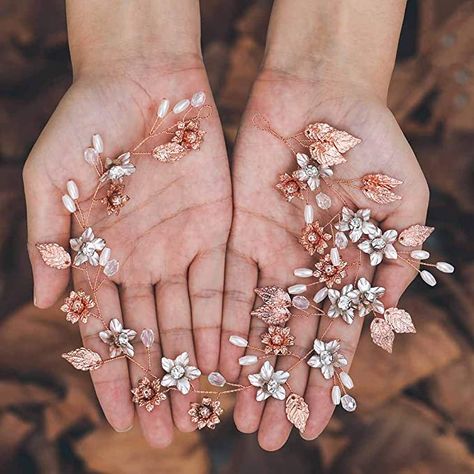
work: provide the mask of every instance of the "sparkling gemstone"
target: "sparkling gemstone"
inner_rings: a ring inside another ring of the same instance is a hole
[[[320,359],[323,364],[326,365],[330,365],[333,361],[333,356],[331,352],[327,351],[323,351],[320,355]]]
[[[345,234],[344,233],[339,231],[335,235],[335,245],[340,249],[344,249],[346,248],[348,244],[348,240]]]
[[[113,259],[114,260],[109,260],[104,267],[103,273],[108,277],[111,277],[118,272],[119,268],[119,263],[117,260]]]
[[[319,208],[324,210],[330,208],[332,204],[332,201],[330,197],[326,194],[322,192],[321,192],[316,195],[315,199],[317,204]]]
[[[170,373],[172,377],[176,380],[180,379],[181,378],[185,375],[185,368],[180,365],[176,365],[171,369]]]
[[[356,400],[351,396],[347,394],[341,398],[342,407],[348,412],[352,412],[356,409],[357,405]]]
[[[380,237],[381,238],[376,238],[371,241],[371,243],[372,247],[376,250],[381,250],[385,248],[386,244],[385,240],[384,239]]]
[[[211,385],[219,387],[223,387],[226,383],[226,380],[223,375],[218,372],[213,372],[208,375],[208,380]]]
[[[141,333],[141,340],[144,346],[148,349],[152,347],[154,340],[154,333],[152,329],[144,329]]]
[[[363,223],[362,219],[358,217],[355,217],[351,219],[349,223],[349,227],[353,230],[357,230],[361,228]]]
[[[309,308],[310,303],[306,297],[302,296],[295,296],[292,300],[292,305],[296,308],[301,310],[305,310]]]
[[[128,335],[126,333],[122,332],[123,333],[120,333],[118,337],[118,341],[120,345],[124,345],[128,343],[129,339]]]
[[[348,310],[351,306],[352,303],[350,298],[344,295],[342,295],[339,299],[337,303],[337,306],[342,310]]]
[[[95,245],[91,242],[87,242],[83,244],[81,248],[81,253],[89,257],[92,257],[96,251],[96,249]]]

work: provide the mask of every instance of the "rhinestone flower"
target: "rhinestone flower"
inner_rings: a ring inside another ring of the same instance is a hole
[[[329,177],[333,175],[333,172],[330,167],[322,165],[318,165],[316,162],[306,155],[302,153],[297,153],[297,162],[300,168],[294,172],[294,177],[295,177],[302,182],[307,183],[308,187],[313,191],[320,186],[320,178],[325,177]]]
[[[267,360],[262,366],[258,374],[253,374],[247,375],[251,385],[259,388],[256,395],[256,401],[263,401],[270,397],[280,400],[285,400],[286,392],[283,384],[286,383],[290,375],[288,372],[279,370],[275,372],[273,367]]]
[[[93,266],[97,266],[99,263],[99,252],[103,250],[106,244],[104,239],[95,237],[91,227],[87,227],[79,238],[70,239],[70,245],[72,249],[77,252],[77,254],[74,260],[74,265],[78,266],[86,262]]]
[[[100,178],[100,182],[104,182],[107,180],[122,182],[123,177],[132,175],[136,170],[135,166],[131,162],[131,156],[130,151],[126,153],[122,154],[114,160],[107,158],[105,162],[106,171],[102,175]]]
[[[313,276],[317,278],[317,283],[324,283],[328,288],[332,288],[333,284],[340,284],[346,275],[345,267],[347,266],[347,262],[340,260],[340,263],[338,265],[334,265],[329,254],[325,254],[315,265],[316,270],[313,272]]]
[[[319,339],[315,339],[313,346],[315,353],[307,362],[311,367],[320,369],[323,376],[327,380],[332,378],[335,372],[335,368],[339,368],[347,365],[347,360],[343,355],[339,353],[340,348],[340,344],[338,340],[333,340],[326,343]]]
[[[385,293],[385,288],[381,287],[371,287],[371,284],[364,278],[360,278],[357,283],[357,287],[359,306],[359,316],[363,317],[372,311],[383,314],[385,310],[384,305],[378,298],[382,297]]]
[[[384,257],[390,259],[396,259],[398,255],[396,250],[392,243],[396,241],[398,234],[396,230],[388,230],[383,233],[381,229],[377,228],[375,232],[369,235],[369,239],[358,244],[358,248],[370,256],[370,262],[373,267],[381,263]]]
[[[163,357],[162,358],[162,367],[168,373],[162,377],[161,385],[168,387],[176,386],[181,393],[185,395],[189,393],[191,389],[190,381],[196,379],[201,375],[201,371],[197,368],[189,365],[189,356],[187,352],[184,352],[179,355],[173,360]]]
[[[91,296],[87,295],[84,291],[80,290],[78,291],[71,291],[69,296],[65,300],[64,304],[60,307],[61,311],[66,312],[66,320],[74,324],[79,321],[86,323],[90,314],[89,310],[95,306],[95,304]]]
[[[100,339],[109,346],[110,357],[114,357],[118,356],[122,353],[130,357],[134,357],[134,349],[131,342],[136,336],[136,331],[129,329],[124,329],[122,323],[117,319],[115,318],[110,321],[108,330],[101,331],[99,334]]]
[[[195,120],[189,120],[187,121],[179,121],[174,136],[171,141],[178,144],[184,148],[188,150],[198,150],[205,134],[205,131],[199,129],[199,122]]]
[[[352,284],[343,286],[342,290],[329,289],[328,296],[331,304],[327,312],[328,317],[333,318],[341,317],[347,324],[352,324],[355,316],[355,311],[358,307],[358,291],[354,289]]]
[[[191,407],[188,413],[191,417],[191,421],[197,425],[198,429],[202,429],[206,427],[212,429],[221,421],[219,417],[223,412],[220,401],[216,400],[214,401],[208,397],[204,397],[200,403],[191,403]]]
[[[364,234],[368,235],[375,232],[377,228],[374,224],[369,222],[371,211],[368,209],[360,209],[355,212],[346,207],[343,207],[341,212],[342,218],[335,226],[339,231],[345,232],[349,232],[349,237],[352,242],[357,242],[362,236]]]
[[[307,188],[306,183],[302,182],[295,177],[286,173],[279,176],[280,182],[276,184],[276,188],[281,192],[288,202],[291,202],[293,198],[298,198],[304,200],[304,196],[302,191]]]
[[[312,224],[308,224],[303,228],[301,237],[300,237],[299,241],[308,252],[310,255],[314,255],[316,253],[323,254],[325,250],[328,246],[327,242],[332,238],[331,234],[325,233],[323,229],[320,225],[318,221],[314,221]]]
[[[166,400],[167,397],[165,393],[160,392],[161,385],[159,379],[155,379],[151,381],[145,376],[138,381],[137,387],[133,388],[131,391],[133,395],[132,402],[137,404],[140,407],[144,407],[150,413],[155,407],[160,405],[162,401]]]
[[[261,341],[265,346],[264,350],[266,354],[283,355],[287,355],[289,351],[288,347],[294,345],[294,337],[290,333],[290,328],[286,327],[274,326],[272,325],[268,327],[267,332],[261,335]]]
[[[105,197],[100,200],[102,204],[106,205],[108,215],[114,214],[119,215],[121,208],[130,200],[129,196],[124,193],[125,186],[120,183],[116,183],[112,182],[107,190]]]

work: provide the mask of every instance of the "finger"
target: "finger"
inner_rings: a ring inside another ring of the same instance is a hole
[[[62,204],[61,191],[56,188],[46,179],[39,179],[44,173],[38,169],[31,156],[24,168],[23,175],[27,209],[28,235],[28,250],[32,267],[34,283],[34,304],[40,308],[46,308],[54,304],[66,288],[70,277],[69,269],[59,270],[48,266],[44,263],[38,250],[36,244],[55,242],[67,249],[70,235],[71,215]]]
[[[127,431],[133,426],[134,416],[134,407],[131,400],[129,372],[126,359],[120,359],[108,363],[96,371],[91,371],[91,375],[97,396],[105,416],[113,428],[120,432]],[[106,279],[96,294],[96,305],[90,311],[102,317],[103,322],[93,317],[89,317],[87,324],[79,323],[84,346],[100,354],[104,360],[109,358],[109,346],[99,338],[99,332],[107,328],[111,319],[116,318],[123,322],[118,291],[115,284]],[[89,284],[83,269],[73,271],[74,287],[78,290],[82,289],[87,294],[91,293]],[[92,278],[93,282],[95,277],[95,269]]]
[[[135,349],[134,360],[151,371],[151,373],[161,377],[163,372],[161,366],[161,352],[156,314],[154,288],[148,284],[129,286],[123,284],[120,289],[121,306],[126,327],[131,328],[137,331],[137,337],[134,345]],[[136,406],[139,421],[145,437],[151,446],[163,448],[171,443],[173,436],[173,422],[169,402],[164,400],[149,413],[144,407]],[[139,339],[141,332],[145,329],[151,329],[155,335],[155,340],[150,352],[150,361],[148,361],[147,352],[144,346]],[[129,369],[132,387],[136,387],[139,380],[145,376],[151,380],[152,378],[134,363],[130,362]]]
[[[155,288],[159,330],[163,356],[170,359],[174,359],[183,352],[188,352],[191,366],[196,366],[196,360],[191,325],[191,313],[188,289],[185,275],[165,277]],[[169,392],[174,423],[179,430],[185,432],[193,431],[196,427],[192,422],[188,413],[190,403],[196,401],[196,395],[191,391],[186,396],[174,390]],[[194,387],[198,388],[198,380],[190,381]]]
[[[219,370],[229,381],[237,381],[241,370],[238,359],[245,354],[245,349],[230,344],[229,337],[235,335],[248,339],[251,316],[250,316],[255,300],[254,288],[256,288],[258,271],[256,262],[250,257],[236,249],[231,241],[227,250],[225,270],[225,283],[223,309],[223,315],[220,356],[219,361]]]
[[[202,253],[195,258],[189,269],[188,276],[192,315],[192,321],[198,367],[205,373],[210,373],[217,369],[219,355],[220,337],[222,317],[222,307],[224,276],[225,254],[225,248],[220,246]]]

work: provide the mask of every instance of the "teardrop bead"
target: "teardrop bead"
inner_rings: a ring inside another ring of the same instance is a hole
[[[320,192],[315,197],[317,205],[319,208],[325,210],[330,208],[332,204],[332,201],[330,197],[326,194],[322,192]]]
[[[99,258],[99,265],[101,266],[105,266],[108,262],[110,258],[111,253],[111,249],[107,247],[105,247],[102,251]]]
[[[154,337],[155,339],[154,333],[152,329],[144,329],[141,333],[140,337],[143,344],[147,349],[151,348],[154,342]]]
[[[347,248],[348,244],[348,241],[347,236],[342,232],[340,231],[335,234],[335,244],[339,249],[343,249]]]

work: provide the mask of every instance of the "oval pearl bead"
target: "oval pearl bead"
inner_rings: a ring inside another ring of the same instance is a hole
[[[202,106],[205,102],[206,98],[206,94],[203,91],[199,91],[194,94],[191,99],[191,106],[194,107],[198,107]]]
[[[183,112],[188,108],[190,104],[190,100],[188,99],[182,99],[175,105],[173,109],[173,113],[178,114]]]
[[[453,273],[454,271],[454,266],[446,262],[437,262],[436,264],[436,268],[440,271],[444,273]]]
[[[303,284],[296,284],[288,288],[288,293],[293,294],[291,295],[296,295],[304,293],[307,289],[307,286]]]
[[[96,164],[98,159],[98,155],[97,151],[94,148],[90,147],[84,151],[84,158],[87,163],[91,165],[95,165]]]
[[[68,195],[63,195],[62,197],[62,201],[65,208],[71,213],[75,212],[76,210],[76,206],[72,198]]]
[[[320,303],[321,302],[326,298],[328,294],[328,290],[327,287],[323,287],[316,293],[313,299],[316,303]]]
[[[341,391],[339,386],[338,385],[334,385],[332,389],[331,394],[332,401],[334,405],[339,405],[341,398]]]
[[[103,141],[101,136],[98,134],[94,134],[92,137],[92,141],[93,147],[96,151],[98,154],[103,153],[104,149]]]
[[[109,260],[110,258],[111,253],[111,249],[107,247],[105,247],[102,251],[99,258],[99,265],[101,266],[105,266]]]
[[[168,112],[170,103],[168,99],[163,98],[161,101],[157,111],[157,117],[162,119],[163,118],[165,117]]]
[[[435,278],[429,271],[425,270],[422,270],[420,274],[422,279],[430,286],[434,286],[438,283],[437,282]]]
[[[252,355],[248,355],[239,358],[239,364],[243,366],[247,366],[255,364],[258,360],[257,356]]]
[[[344,386],[348,389],[352,389],[354,386],[352,379],[347,372],[343,371],[342,370],[339,374],[340,379]]]
[[[67,190],[70,197],[74,200],[78,199],[79,197],[79,192],[78,188],[76,184],[73,180],[69,180],[67,183]]]
[[[422,250],[415,250],[410,253],[410,257],[416,260],[424,260],[429,258],[430,256],[429,252]]]
[[[330,249],[330,256],[331,262],[334,266],[338,266],[341,262],[340,255],[338,249],[335,247]]]
[[[312,270],[308,268],[296,268],[293,273],[296,277],[305,278],[311,277],[313,274],[313,270]]]
[[[233,345],[237,347],[243,347],[243,348],[248,346],[248,341],[245,339],[239,336],[235,335],[231,335],[229,338],[229,342]]]
[[[304,217],[306,224],[312,224],[314,220],[314,210],[312,206],[308,204],[306,204],[304,210]]]

